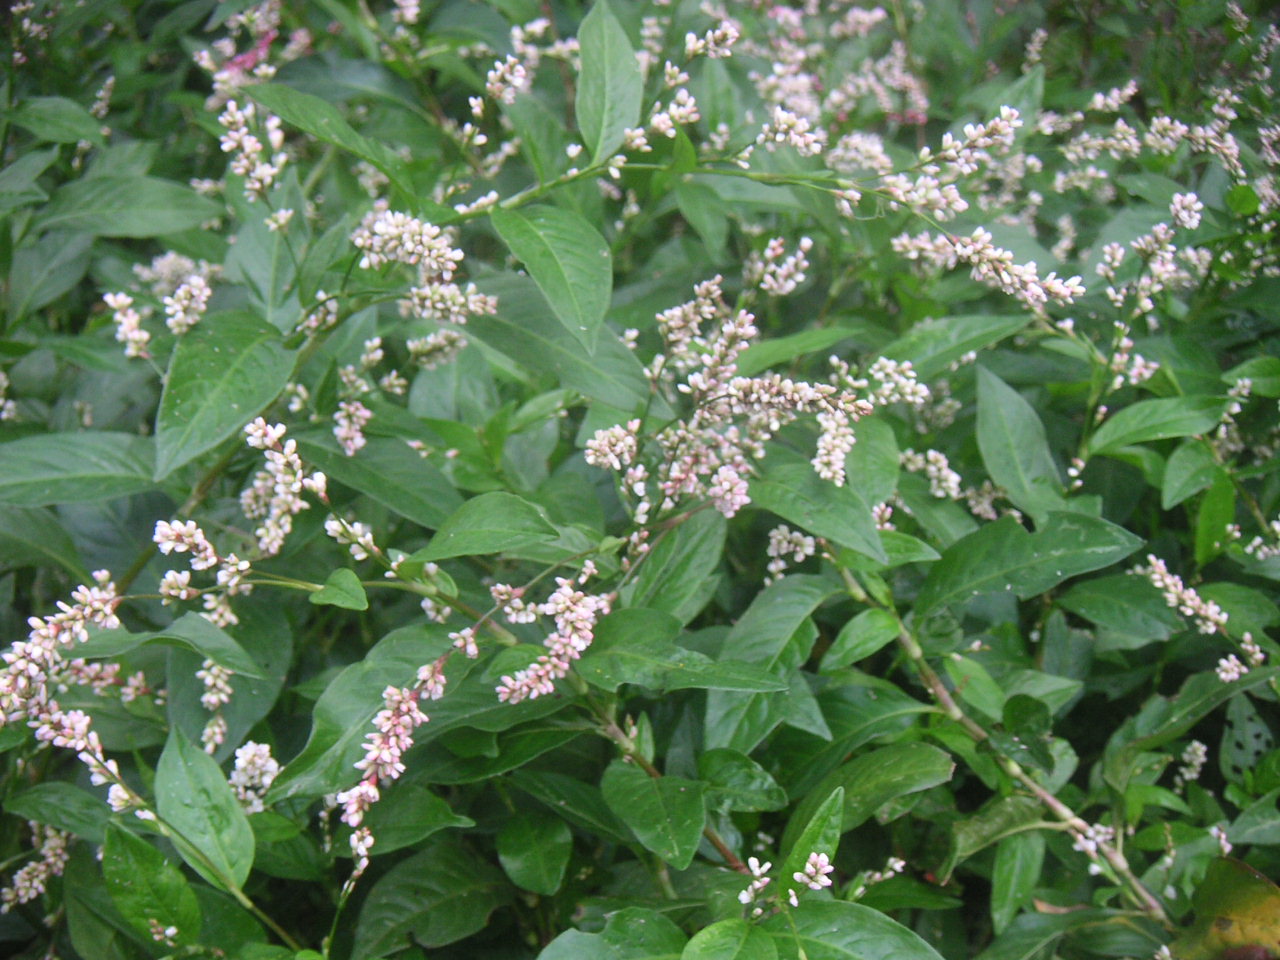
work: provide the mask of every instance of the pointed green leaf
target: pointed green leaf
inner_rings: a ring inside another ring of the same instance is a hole
[[[1150,441],[1209,433],[1219,424],[1225,401],[1209,396],[1185,396],[1144,400],[1123,408],[1108,418],[1089,440],[1089,451],[1093,454],[1112,452],[1122,447]]]
[[[704,783],[676,777],[653,777],[632,764],[617,759],[606,770],[601,786],[605,800],[612,811],[630,827],[643,845],[676,868],[682,870],[689,866],[699,844],[705,823]]]
[[[638,125],[643,89],[643,80],[635,54],[624,31],[605,0],[597,0],[579,28],[578,37],[581,55],[581,69],[575,104],[576,117],[584,142],[596,163],[602,163],[614,155],[622,144],[625,129]]]
[[[161,630],[147,633],[134,633],[121,629],[96,633],[77,648],[77,655],[87,659],[103,659],[117,657],[149,642],[184,647],[243,676],[260,679],[264,677],[263,669],[236,640],[205,618],[193,612],[189,612]]]
[[[541,811],[521,811],[511,818],[496,837],[496,847],[500,863],[511,880],[523,889],[549,896],[554,895],[560,888],[572,850],[572,834],[564,819]]]
[[[219,767],[200,747],[193,744],[176,727],[171,732],[156,769],[155,789],[159,816],[176,831],[173,841],[179,852],[190,866],[213,885],[225,889],[242,887],[251,869],[254,855],[254,838],[252,828]]]
[[[293,357],[281,344],[279,330],[248,313],[226,312],[208,315],[180,338],[171,360],[157,416],[157,448],[156,479],[162,479],[176,469],[235,434],[280,394],[293,372]]]
[[[138,931],[148,936],[153,935],[153,924],[162,930],[172,927],[171,940],[179,946],[188,946],[199,941],[201,932],[201,911],[194,893],[179,869],[167,860],[152,844],[114,824],[109,824],[103,851],[102,869],[107,890],[122,916]]]
[[[786,851],[785,858],[777,876],[782,889],[793,889],[796,885],[794,873],[802,872],[811,853],[826,854],[829,860],[834,860],[841,836],[844,831],[842,824],[845,804],[845,789],[838,785],[826,793],[826,797],[815,809],[811,807],[803,828],[789,831],[792,835],[789,841],[784,837],[782,849]],[[798,828],[800,809],[788,824]]]
[[[612,259],[608,246],[593,225],[578,214],[568,210],[544,205],[510,210],[497,207],[489,214],[494,227],[517,259],[523,263],[564,328],[589,352],[594,350],[598,330],[609,307],[612,289]]]
[[[36,506],[106,500],[142,492],[153,488],[154,441],[148,437],[112,432],[75,432],[36,435],[0,444],[0,503]]]
[[[1036,411],[1021,395],[983,367],[978,367],[977,440],[984,464],[993,481],[1005,490],[1009,500],[1035,518],[1038,524],[1048,510],[1060,508],[1063,501],[1057,468],[1051,455],[1043,425]]]
[[[51,512],[45,509],[0,503],[0,553],[8,566],[59,566],[82,582],[87,582],[90,578],[67,531]]]
[[[73,180],[56,190],[50,202],[38,217],[33,229],[43,231],[58,229],[88,233],[96,236],[146,238],[189,230],[223,214],[223,205],[199,194],[184,185],[151,177],[107,175]]]
[[[804,900],[800,907],[771,917],[762,927],[774,938],[780,960],[924,960],[941,960],[940,955],[915,933],[876,910],[859,904],[841,901]]]
[[[427,547],[413,554],[412,560],[435,561],[453,557],[492,554],[511,550],[555,539],[559,534],[538,508],[513,494],[502,492],[492,492],[475,497],[462,504],[441,526]]]
[[[915,613],[919,617],[947,605],[962,604],[979,595],[1004,590],[1024,599],[1037,595],[1073,576],[1108,566],[1132,554],[1143,542],[1122,528],[1101,519],[1075,513],[1051,512],[1036,534],[1029,534],[1016,520],[1008,516],[984,526],[955,542],[932,568],[917,597]]]
[[[870,507],[851,483],[839,487],[819,477],[809,463],[778,462],[782,458],[771,456],[766,462],[762,476],[750,481],[750,493],[753,505],[770,511],[807,531],[882,562],[888,559],[876,530]]]
[[[777,960],[777,949],[773,940],[760,928],[740,918],[732,918],[719,921],[701,930],[688,942],[680,956],[680,960]]]

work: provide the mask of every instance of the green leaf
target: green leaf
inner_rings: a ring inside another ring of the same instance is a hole
[[[841,341],[861,338],[868,329],[865,325],[851,326],[823,327],[799,332],[782,337],[759,341],[748,347],[738,360],[738,373],[743,376],[753,376],[778,364],[785,363],[809,353],[827,349]]]
[[[287,123],[323,141],[340,147],[358,158],[371,164],[389,178],[393,184],[411,198],[417,195],[403,160],[383,144],[369,139],[354,130],[334,105],[318,97],[281,84],[252,84],[253,89],[244,88],[245,93]],[[439,223],[452,219],[453,211],[428,202],[428,209],[422,211]]]
[[[428,562],[455,557],[498,553],[552,540],[559,536],[556,528],[548,522],[538,508],[513,494],[495,491],[472,498],[457,508],[439,528],[428,546],[412,555],[411,560]]]
[[[308,595],[309,602],[315,605],[331,605],[346,609],[362,611],[368,609],[369,605],[365,591],[358,576],[346,567],[334,570],[329,576],[321,589]]]
[[[581,23],[578,34],[581,58],[581,66],[575,103],[577,122],[585,143],[595,163],[602,163],[614,155],[622,144],[624,131],[638,124],[644,83],[637,61],[626,34],[605,0],[598,0]]]
[[[811,649],[815,635],[802,633],[802,627],[810,615],[834,590],[831,583],[819,577],[792,575],[772,584],[759,594],[726,638],[721,661],[741,661],[758,665],[783,675],[789,670],[797,670]],[[728,747],[748,754],[783,720],[799,691],[794,687],[786,693],[762,693],[713,690],[708,695],[704,732],[706,748]]]
[[[40,508],[0,504],[0,555],[7,566],[60,566],[68,573],[82,582],[87,582],[90,578],[68,533],[51,512]]]
[[[9,814],[31,821],[43,823],[74,834],[96,844],[102,844],[104,837],[104,830],[110,818],[110,810],[105,801],[72,784],[60,781],[47,781],[30,787],[4,801],[4,810]]]
[[[389,955],[413,942],[428,949],[454,943],[484,928],[490,914],[509,899],[509,890],[500,871],[468,851],[461,844],[436,841],[422,851],[397,864],[374,884],[360,911],[352,954],[353,960],[371,960]]]
[[[1075,584],[1057,599],[1057,605],[1110,631],[1144,640],[1166,640],[1182,623],[1176,613],[1169,609],[1159,591],[1146,578],[1127,574],[1092,579]]]
[[[689,866],[697,849],[705,823],[704,799],[705,783],[670,776],[652,777],[633,764],[615,760],[606,770],[601,785],[604,798],[610,809],[632,829],[641,844],[677,869],[683,870]]]
[[[1223,382],[1233,385],[1241,379],[1249,379],[1251,383],[1250,396],[1280,397],[1280,356],[1262,355],[1247,360],[1221,375]]]
[[[469,319],[467,329],[484,343],[530,370],[557,378],[561,386],[574,389],[585,396],[624,411],[634,411],[646,404],[649,398],[649,389],[642,366],[631,350],[607,326],[599,331],[593,352],[589,354],[556,318],[546,299],[528,278],[507,275],[483,280],[478,285],[483,292],[498,297],[502,306],[497,316],[478,315]]]
[[[27,152],[0,171],[0,217],[16,208],[46,200],[48,196],[37,184],[38,177],[58,158],[58,148],[53,147],[46,150]]]
[[[22,101],[12,115],[12,121],[32,133],[39,141],[56,143],[73,144],[83,140],[99,146],[103,145],[102,125],[87,109],[74,101],[61,97],[30,97]]]
[[[681,180],[675,184],[674,194],[682,216],[698,234],[706,246],[708,255],[712,261],[718,263],[724,258],[729,226],[726,205],[712,188],[700,182],[689,180]],[[750,374],[744,373],[740,361],[739,373],[745,376]],[[830,335],[831,329],[818,332]]]
[[[1156,440],[1204,434],[1213,430],[1220,420],[1224,405],[1223,400],[1205,396],[1183,396],[1139,401],[1118,411],[1107,419],[1091,438],[1088,447],[1090,454],[1108,453],[1130,445]]]
[[[572,837],[570,829],[563,819],[540,811],[520,811],[511,818],[495,838],[498,856],[504,870],[514,883],[523,889],[549,896],[554,895],[560,888],[572,850]]]
[[[820,672],[827,673],[848,666],[874,654],[897,638],[900,631],[899,623],[893,615],[880,608],[872,608],[861,612],[845,624],[822,658]]]
[[[971,658],[953,654],[944,661],[945,670],[960,698],[970,707],[986,715],[989,720],[997,721],[1001,718],[1005,702],[1005,693],[981,664]]]
[[[993,799],[976,814],[954,822],[951,826],[951,849],[948,857],[938,872],[940,881],[946,883],[957,865],[992,844],[1038,826],[1044,822],[1045,812],[1038,801],[1030,797],[1007,797]]]
[[[671,920],[653,910],[640,907],[629,906],[610,914],[601,933],[587,934],[577,930],[565,931],[548,945],[538,956],[538,960],[679,960],[687,938]]]
[[[1197,440],[1187,440],[1178,446],[1170,456],[1165,466],[1161,495],[1161,507],[1166,511],[1209,486],[1222,471],[1222,467],[1215,462],[1213,456],[1204,442]]]
[[[784,890],[795,886],[794,874],[802,871],[811,853],[826,854],[829,860],[834,861],[841,835],[844,831],[842,827],[845,802],[845,791],[843,786],[837,785],[830,791],[816,808],[803,820],[799,819],[801,813],[799,808],[788,824],[792,838],[784,837],[782,849],[786,854],[777,877]],[[798,829],[798,825],[803,822],[803,829]]]
[[[1061,483],[1040,418],[1032,406],[1021,395],[983,367],[979,367],[977,373],[977,442],[988,473],[993,481],[1005,490],[1009,500],[1040,523],[1046,511],[1062,507]]]
[[[180,184],[151,177],[107,175],[71,181],[56,190],[50,202],[39,216],[33,229],[43,231],[54,229],[77,231],[105,237],[147,238],[190,230],[224,213],[223,206]]]
[[[1212,960],[1219,957],[1239,957],[1271,956],[1280,950],[1280,887],[1254,868],[1237,859],[1222,857],[1212,861],[1192,900],[1196,921],[1173,945],[1173,955],[1180,960]],[[1261,950],[1244,952],[1235,949],[1255,946]]]
[[[230,437],[276,399],[293,374],[292,354],[282,346],[278,330],[249,313],[225,312],[208,315],[179,339],[169,366],[157,416],[156,437],[157,453],[156,480],[163,479],[176,469]]]
[[[721,561],[727,530],[727,521],[718,511],[704,510],[689,517],[659,538],[653,545],[638,573],[621,591],[624,602],[630,607],[645,607],[670,613],[685,624],[699,613],[707,599],[703,586],[713,578]]]
[[[543,205],[511,210],[496,207],[489,215],[493,226],[518,260],[523,263],[564,328],[590,353],[594,350],[598,332],[609,306],[612,288],[612,260],[609,248],[594,226],[578,214],[565,209]]]
[[[107,829],[103,851],[102,868],[107,890],[123,917],[140,933],[151,937],[153,923],[162,929],[173,927],[172,939],[178,946],[188,946],[199,941],[201,930],[201,911],[195,895],[180,871],[151,844],[114,824],[110,824]]]
[[[855,903],[806,899],[799,908],[775,915],[762,925],[774,939],[780,960],[923,960],[941,960],[940,955],[915,933],[876,910]]]
[[[134,633],[121,629],[96,633],[77,648],[77,655],[87,659],[104,659],[116,657],[149,643],[158,643],[186,648],[243,676],[260,679],[264,677],[263,669],[234,638],[197,613],[188,612],[165,628],[150,633]]]
[[[0,461],[5,465],[0,477],[0,503],[36,506],[106,500],[142,492],[153,488],[154,441],[148,437],[112,432],[75,432],[36,435],[0,444]]]
[[[869,819],[883,805],[896,798],[928,789],[950,780],[955,765],[947,753],[932,745],[919,742],[907,742],[888,745],[859,756],[828,775],[809,792],[793,814],[783,838],[783,849],[789,849],[800,828],[798,824],[807,822],[816,808],[839,786],[845,791],[841,832],[853,829]]]
[[[680,956],[680,960],[777,960],[777,950],[773,940],[759,927],[739,918],[731,918],[716,922],[698,932],[687,944]]]
[[[778,691],[787,689],[787,685],[768,671],[754,665],[727,661],[715,662],[702,653],[675,646],[672,640],[680,631],[680,622],[671,615],[643,608],[630,608],[614,612],[600,621],[591,647],[575,668],[589,683],[614,692],[622,683],[631,683],[662,691],[682,689],[712,689],[758,691]]]
[[[156,769],[155,789],[158,814],[175,830],[174,843],[184,860],[211,884],[223,889],[237,889],[243,886],[252,866],[254,851],[254,836],[247,819],[218,765],[199,747],[193,744],[177,729],[172,729]]]
[[[87,234],[57,231],[46,234],[34,243],[21,245],[14,253],[12,265],[9,272],[8,310],[10,323],[15,323],[31,312],[49,304],[76,286],[83,278],[89,263],[93,238]]]
[[[391,790],[384,792],[380,800],[366,813],[364,823],[374,832],[377,855],[382,855],[416,844],[442,830],[475,827],[475,820],[455,814],[445,801],[420,784],[400,782]],[[339,852],[346,857],[345,838],[338,838]]]
[[[788,804],[787,794],[764,768],[744,754],[723,747],[704,751],[698,758],[698,777],[708,783],[708,801],[711,806],[726,811],[762,812],[782,809]]]
[[[1173,697],[1155,696],[1147,701],[1137,715],[1130,718],[1113,733],[1104,752],[1103,779],[1118,791],[1123,792],[1133,772],[1134,760],[1139,754],[1155,749],[1181,736],[1211,712],[1233,697],[1242,695],[1257,686],[1267,683],[1280,674],[1280,667],[1252,668],[1246,675],[1231,683],[1223,683],[1212,670],[1191,675]]]
[[[1022,908],[1030,902],[1032,893],[1040,879],[1045,849],[1044,835],[1039,832],[1028,832],[1005,837],[997,846],[992,876],[991,912],[993,927],[997,934],[1003,932]]]
[[[870,507],[851,483],[839,487],[818,477],[809,463],[775,462],[780,458],[772,456],[766,460],[763,475],[750,481],[750,493],[753,505],[770,511],[809,532],[883,562],[887,559],[876,530]]]
[[[1030,323],[1031,318],[1024,314],[1008,316],[988,315],[950,316],[930,322],[916,323],[907,334],[882,349],[881,354],[892,359],[911,361],[919,379],[925,383],[947,371],[948,367],[969,352],[980,350],[1020,331]]]
[[[328,478],[362,493],[401,516],[429,529],[438,529],[450,514],[462,505],[463,499],[440,470],[422,457],[401,439],[371,437],[355,457],[348,457],[340,450],[331,434],[311,434],[298,437],[299,450],[305,461],[323,471]]]
[[[517,787],[582,829],[622,843],[632,843],[632,836],[626,825],[611,811],[598,788],[573,777],[548,771],[520,769],[512,773],[510,779]]]
[[[1196,565],[1203,567],[1222,552],[1225,543],[1231,542],[1226,528],[1234,522],[1236,510],[1236,494],[1233,479],[1224,472],[1214,481],[1200,502],[1196,523],[1194,549]]]
[[[963,604],[982,594],[1006,590],[1023,600],[1044,592],[1072,576],[1109,566],[1133,553],[1143,542],[1122,528],[1101,519],[1075,513],[1051,512],[1040,529],[1031,535],[1011,516],[984,526],[954,543],[931,569],[917,597],[915,612],[917,618],[946,605]]]

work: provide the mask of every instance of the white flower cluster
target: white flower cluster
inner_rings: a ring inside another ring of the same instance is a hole
[[[778,525],[769,531],[766,553],[770,559],[767,565],[766,585],[780,579],[789,564],[788,557],[791,563],[801,563],[808,557],[813,556],[816,550],[816,541],[813,537],[794,530],[785,525]]]
[[[7,420],[15,419],[17,415],[17,409],[16,402],[7,396],[10,385],[10,378],[4,371],[0,369],[0,422]]]
[[[744,278],[747,283],[757,285],[765,293],[774,296],[786,296],[793,292],[804,282],[809,264],[806,255],[813,247],[813,240],[806,236],[797,241],[797,251],[787,257],[785,242],[781,237],[771,239],[760,256],[752,255],[744,268]]]
[[[243,177],[245,198],[251,201],[264,198],[274,184],[289,156],[283,151],[284,135],[280,118],[269,114],[262,123],[272,152],[268,158],[266,146],[249,128],[256,118],[256,106],[251,102],[241,108],[235,100],[229,100],[218,120],[225,130],[219,141],[223,152],[235,154],[229,167],[233,172]]]
[[[491,97],[500,102],[509,105],[514,104],[517,94],[527,89],[531,82],[530,73],[515,56],[507,55],[505,59],[496,62],[486,75],[486,90]]]
[[[554,682],[567,674],[572,664],[593,643],[595,621],[611,612],[610,596],[588,594],[578,589],[574,579],[557,577],[557,588],[546,601],[538,606],[538,613],[554,618],[555,630],[543,640],[548,651],[527,667],[511,675],[504,675],[496,689],[499,701],[513,703],[554,692]]]
[[[717,27],[709,30],[701,37],[692,32],[687,33],[685,39],[685,58],[690,60],[698,56],[705,56],[711,59],[727,58],[732,56],[732,47],[740,38],[739,25],[732,20],[721,20]]]
[[[205,313],[212,290],[204,277],[199,274],[191,274],[184,282],[179,285],[172,295],[164,297],[163,303],[167,327],[176,335],[182,335],[198,322]]]
[[[930,483],[930,492],[935,498],[957,500],[962,497],[962,481],[960,475],[950,468],[948,459],[945,454],[933,449],[926,450],[922,455],[913,449],[909,448],[900,452],[900,465],[909,472],[923,472]]]
[[[744,906],[752,904],[762,891],[772,882],[767,873],[772,867],[772,862],[762,862],[757,858],[753,856],[747,859],[747,866],[753,878],[747,888],[738,894],[738,899]]]
[[[756,138],[756,143],[771,151],[782,145],[790,145],[802,156],[817,156],[826,149],[828,135],[826,129],[815,125],[807,118],[796,114],[778,105],[774,105],[770,118]]]
[[[351,554],[356,561],[362,561],[373,555],[379,555],[381,551],[375,543],[371,526],[360,522],[345,520],[332,516],[325,520],[325,533],[340,544],[348,545]]]
[[[310,506],[301,496],[303,491],[312,491],[323,501],[327,499],[327,478],[320,472],[306,473],[293,439],[284,440],[286,429],[283,424],[268,425],[260,416],[245,427],[246,441],[249,446],[264,451],[265,467],[256,473],[250,486],[240,493],[240,508],[249,519],[262,521],[254,531],[258,549],[263,556],[274,556],[282,549],[284,541],[292,529],[293,517]]]
[[[367,440],[363,432],[364,427],[372,417],[372,413],[364,404],[357,400],[342,400],[334,416],[334,425],[333,432],[345,455],[349,457],[353,456],[366,445]]]
[[[1148,565],[1135,567],[1134,572],[1145,576],[1161,592],[1167,605],[1185,616],[1194,618],[1198,631],[1203,634],[1210,634],[1221,631],[1225,633],[1228,615],[1218,604],[1205,600],[1193,589],[1184,585],[1181,577],[1169,571],[1164,561],[1150,553],[1146,559]]]
[[[832,886],[833,882],[829,875],[834,872],[834,867],[830,862],[829,857],[826,853],[811,852],[806,861],[803,870],[793,873],[793,879],[798,883],[802,883],[814,890],[820,890]]]
[[[150,313],[150,307],[143,307],[141,311],[134,309],[134,299],[128,294],[121,291],[104,294],[103,300],[113,312],[113,320],[116,326],[115,340],[125,345],[125,356],[131,358],[148,356],[147,347],[152,335],[141,326],[145,315]]]
[[[15,873],[9,885],[0,890],[0,914],[8,913],[14,906],[30,902],[43,894],[51,878],[61,876],[69,857],[68,848],[71,834],[34,822],[28,822],[32,835],[32,843],[37,851],[37,858],[27,863]]]
[[[641,424],[640,419],[633,419],[624,425],[620,424],[596,431],[592,438],[586,443],[584,458],[589,465],[619,471],[632,463],[638,452],[638,434]]]
[[[672,100],[667,105],[655,104],[649,119],[649,128],[656,133],[671,139],[675,138],[678,126],[694,123],[701,119],[697,101],[687,88],[681,87],[676,92]]]
[[[1192,740],[1184,749],[1180,757],[1181,765],[1178,769],[1175,778],[1175,788],[1178,792],[1182,792],[1186,784],[1197,781],[1207,760],[1208,752],[1206,745],[1198,740]]]
[[[353,244],[364,253],[358,265],[363,269],[376,269],[393,262],[422,267],[431,275],[447,280],[451,278],[457,265],[463,258],[463,253],[451,246],[451,237],[444,229],[401,212],[390,210],[384,202],[379,202],[351,236]]]

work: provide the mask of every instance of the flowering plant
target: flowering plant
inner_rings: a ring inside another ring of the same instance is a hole
[[[0,770],[4,833],[0,937],[14,955],[37,957],[415,958],[809,958],[1252,957],[1279,954],[1280,764],[1274,729],[1280,551],[1278,460],[1280,130],[1273,79],[1280,29],[1243,3],[1200,0],[1146,13],[1132,4],[805,3],[251,2],[11,4],[0,183],[5,310],[0,326]]]

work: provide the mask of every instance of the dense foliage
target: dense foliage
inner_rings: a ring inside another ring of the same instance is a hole
[[[0,617],[8,644],[0,677],[0,942],[18,957],[451,958],[762,960],[1096,957],[1260,958],[1280,954],[1280,749],[1275,748],[1280,562],[1280,245],[1280,130],[1273,77],[1280,34],[1261,1],[796,3],[280,0],[36,2],[9,5],[10,55],[0,122]]]

